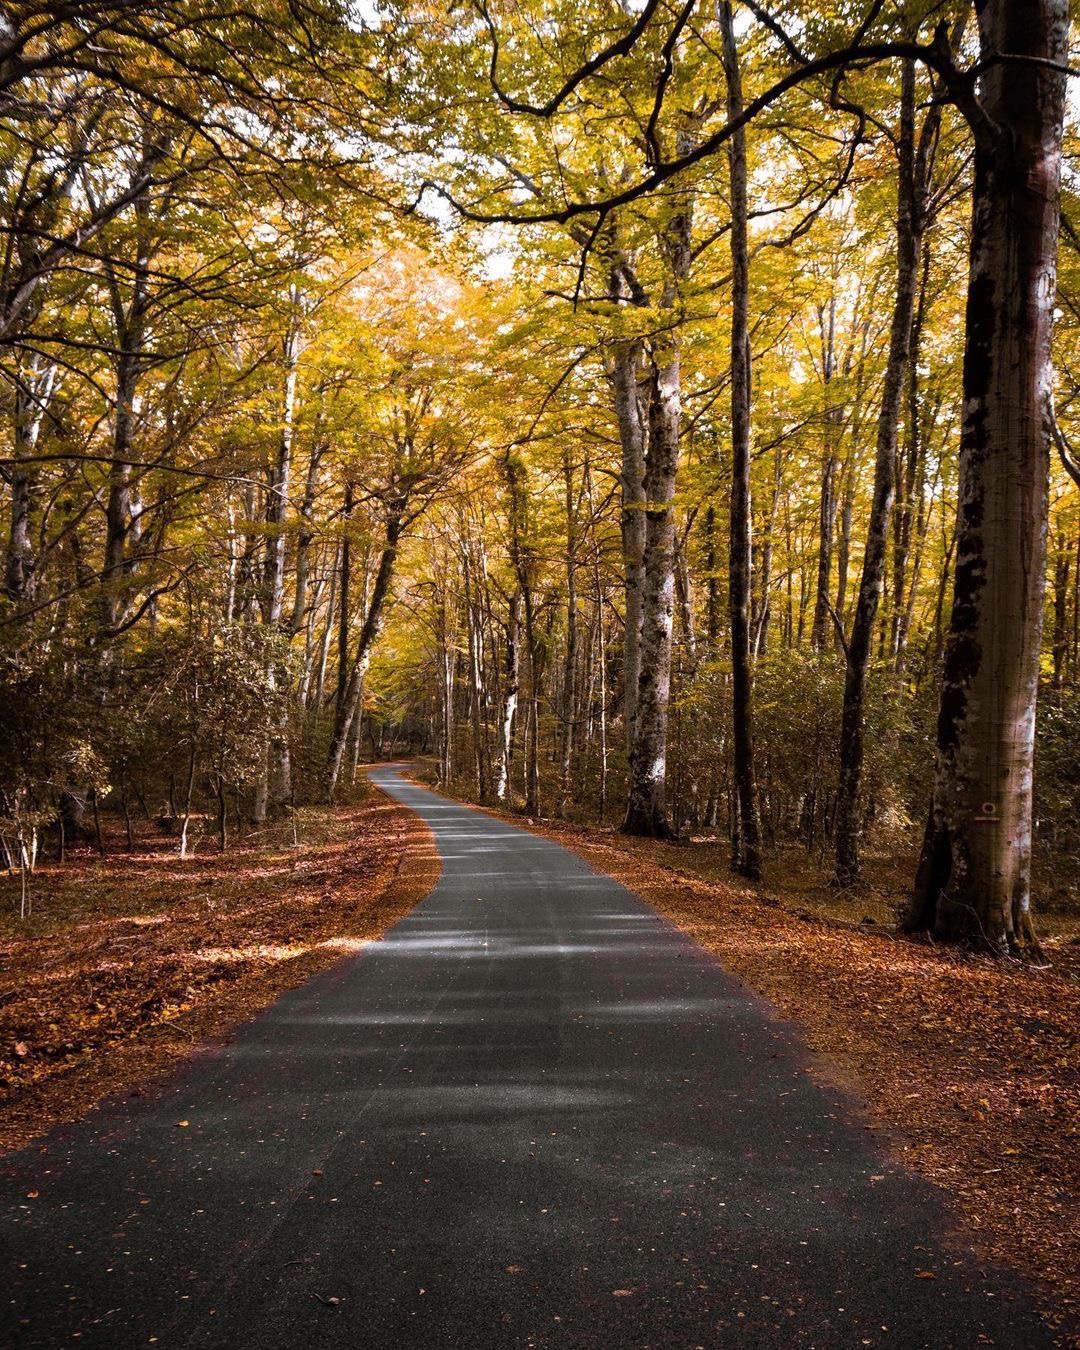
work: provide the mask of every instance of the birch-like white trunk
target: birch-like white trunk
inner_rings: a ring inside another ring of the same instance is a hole
[[[678,460],[681,407],[681,381],[679,339],[676,330],[653,340],[653,371],[649,413],[649,439],[645,483],[645,536],[639,673],[627,809],[622,828],[625,833],[664,837],[671,834],[666,801],[667,736],[671,670],[674,588],[675,538],[673,500]]]
[[[691,261],[691,203],[688,198],[666,226],[664,241],[669,254],[670,275],[658,308],[667,323],[650,341],[650,373],[644,487],[645,540],[641,601],[640,669],[629,757],[630,776],[627,807],[621,830],[630,834],[669,838],[673,832],[668,815],[666,796],[668,717],[671,678],[675,556],[674,494],[679,455],[681,424],[681,340],[677,317],[681,287],[689,273]],[[694,142],[686,129],[677,136],[676,152],[686,154]]]
[[[520,626],[521,592],[516,588],[510,600],[506,634],[505,689],[500,719],[499,738],[499,748],[495,780],[495,795],[497,800],[505,802],[509,794],[509,776],[512,752],[514,723],[518,704],[520,680]]]
[[[639,386],[642,345],[639,341],[620,343],[614,353],[612,372],[616,413],[621,445],[621,528],[624,572],[625,616],[623,672],[623,712],[628,755],[633,745],[641,664],[641,634],[646,522],[645,517],[645,486],[646,427]]]

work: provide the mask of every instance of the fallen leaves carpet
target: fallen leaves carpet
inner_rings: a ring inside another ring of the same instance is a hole
[[[302,813],[298,845],[286,827],[246,837],[223,854],[205,841],[192,859],[178,859],[175,842],[148,834],[127,851],[122,835],[108,837],[105,858],[86,848],[63,864],[45,864],[34,879],[34,910],[30,921],[19,921],[8,902],[0,919],[0,1152],[21,1147],[53,1125],[80,1117],[107,1094],[138,1089],[138,1083],[267,1006],[276,996],[377,937],[418,902],[436,881],[440,869],[429,830],[413,815],[373,789],[361,805]]]

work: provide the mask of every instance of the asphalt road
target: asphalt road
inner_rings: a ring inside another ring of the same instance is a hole
[[[5,1158],[0,1191],[6,1279],[0,1289],[0,1344],[34,1346],[408,1349],[412,1347],[865,1347],[1042,1347],[1051,1343],[1017,1278],[975,1261],[948,1228],[934,1189],[888,1160],[851,1100],[812,1078],[800,1035],[642,901],[559,846],[442,799],[381,767],[373,779],[431,823],[445,866],[434,892],[380,942],[282,998],[224,1049],[201,1057],[144,1097],[115,1100],[38,1148]]]

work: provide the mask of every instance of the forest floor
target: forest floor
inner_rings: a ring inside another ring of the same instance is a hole
[[[634,840],[604,828],[525,820],[518,814],[491,812],[567,846],[644,898],[802,1027],[823,1077],[853,1090],[868,1105],[870,1129],[881,1130],[895,1155],[944,1189],[964,1226],[975,1231],[980,1250],[1035,1279],[1045,1311],[1072,1345],[1080,1343],[1080,948],[1066,934],[1048,943],[1054,963],[1044,970],[972,956],[903,937],[887,926],[893,921],[889,882],[839,899],[810,867],[775,859],[766,884],[753,886],[731,877],[723,846]]]
[[[430,833],[417,817],[371,788],[356,805],[298,812],[298,844],[289,824],[249,833],[221,854],[212,840],[200,839],[194,857],[180,861],[175,841],[145,826],[128,849],[123,828],[106,828],[104,858],[91,845],[71,850],[65,863],[43,862],[32,881],[32,916],[18,919],[18,878],[0,877],[0,1153],[22,1146],[55,1125],[80,1117],[105,1096],[131,1089],[208,1041],[220,1040],[238,1023],[256,1014],[278,995],[374,939],[424,897],[440,873]]]

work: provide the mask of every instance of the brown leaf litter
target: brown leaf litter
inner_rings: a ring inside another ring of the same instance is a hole
[[[362,805],[305,813],[298,847],[286,829],[249,836],[223,854],[209,852],[181,862],[173,840],[137,837],[133,851],[112,837],[104,859],[86,849],[63,865],[44,864],[34,879],[34,915],[21,923],[8,905],[0,919],[0,1152],[20,1147],[54,1125],[81,1117],[101,1098],[139,1083],[259,1012],[280,994],[378,937],[427,893],[440,873],[431,833],[416,816],[373,789]]]

